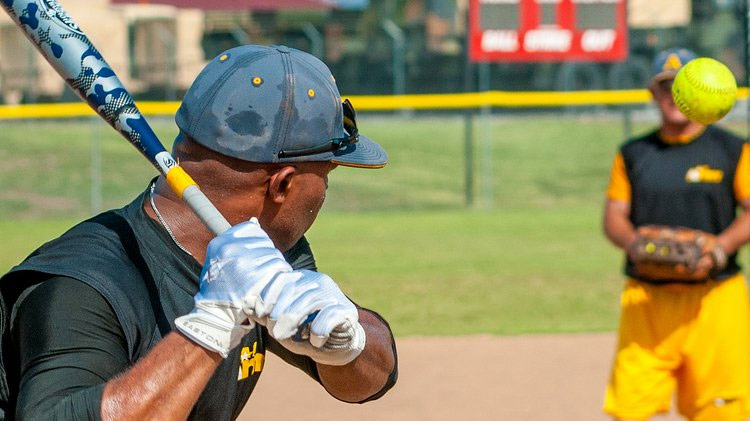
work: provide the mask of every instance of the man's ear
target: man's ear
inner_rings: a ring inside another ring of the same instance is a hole
[[[293,183],[293,178],[296,173],[296,168],[292,166],[285,166],[271,175],[269,180],[268,195],[270,199],[276,203],[282,203],[288,195]]]

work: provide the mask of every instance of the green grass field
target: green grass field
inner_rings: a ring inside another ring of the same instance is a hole
[[[363,116],[360,130],[381,142],[390,153],[390,166],[378,171],[339,168],[333,173],[325,209],[309,233],[320,269],[330,274],[358,303],[377,309],[390,321],[397,335],[509,334],[614,330],[616,325],[621,256],[600,234],[600,212],[612,157],[623,136],[621,120],[609,118],[583,119],[570,116],[495,118],[492,128],[492,210],[464,208],[462,120],[451,117],[371,117]],[[0,170],[0,235],[0,273],[4,271],[44,241],[65,230],[77,220],[90,214],[90,153],[92,136],[99,136],[105,170],[102,182],[105,207],[121,206],[142,189],[155,172],[125,143],[98,122],[63,122],[5,123],[0,138],[0,157],[5,164]],[[159,122],[155,127],[163,139],[170,139],[174,132],[170,123]],[[477,144],[477,165],[484,159],[482,144]],[[478,176],[477,194],[487,185]],[[648,125],[637,125],[640,132]]]

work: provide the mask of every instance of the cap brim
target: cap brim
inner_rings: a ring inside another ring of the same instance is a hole
[[[655,83],[657,83],[665,80],[674,79],[679,71],[673,70],[667,70],[669,71],[664,71],[659,73],[652,77],[651,81]]]
[[[338,165],[362,168],[370,168],[375,169],[384,167],[388,161],[387,154],[383,148],[377,143],[369,138],[360,134],[358,142],[354,144],[351,144],[334,152],[334,156],[331,162]]]

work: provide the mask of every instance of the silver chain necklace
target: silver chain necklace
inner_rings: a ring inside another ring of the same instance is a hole
[[[159,211],[156,206],[154,201],[154,197],[155,183],[152,183],[150,187],[149,196],[150,205],[152,209],[155,213],[162,226],[164,227],[175,244],[183,251],[192,257],[192,254],[178,241],[170,228],[167,224]]]

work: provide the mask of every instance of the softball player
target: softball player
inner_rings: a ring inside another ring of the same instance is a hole
[[[635,239],[637,227],[651,224],[688,227],[717,235],[718,244],[728,256],[726,267],[714,269],[715,276],[700,283],[656,282],[639,278],[628,256],[624,270],[628,278],[622,295],[618,345],[605,398],[604,411],[619,419],[646,419],[669,410],[673,393],[677,392],[677,410],[690,420],[742,420],[750,417],[750,315],[746,283],[736,259],[736,251],[750,239],[750,161],[748,146],[743,140],[714,126],[706,127],[685,118],[676,107],[671,97],[671,84],[678,69],[696,56],[686,49],[672,49],[659,54],[654,61],[654,76],[649,86],[662,117],[661,128],[622,145],[614,160],[604,213],[604,232],[614,244],[627,251]]]
[[[380,145],[358,133],[354,111],[348,100],[342,103],[332,75],[324,64],[309,54],[285,47],[242,46],[223,53],[206,66],[185,96],[176,118],[180,133],[174,145],[174,154],[234,227],[212,240],[212,235],[160,177],[129,205],[82,222],[57,239],[45,244],[0,280],[2,356],[6,382],[0,381],[0,418],[45,419],[234,419],[239,415],[262,373],[266,351],[271,351],[319,382],[332,396],[347,402],[362,402],[379,398],[396,383],[397,368],[395,342],[387,323],[375,312],[356,306],[327,275],[318,272],[305,234],[322,206],[330,172],[338,165],[380,169],[388,160]]]

